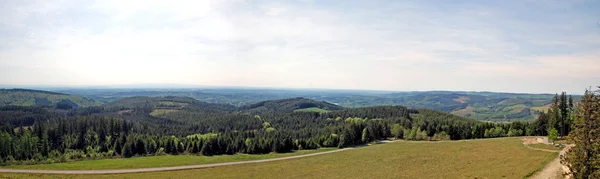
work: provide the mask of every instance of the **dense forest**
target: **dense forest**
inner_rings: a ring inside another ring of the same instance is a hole
[[[63,162],[77,160],[122,157],[159,155],[215,155],[245,153],[250,154],[279,153],[324,147],[346,147],[366,144],[373,141],[394,138],[410,140],[454,140],[529,135],[543,135],[546,130],[546,123],[519,121],[508,123],[499,123],[485,122],[428,109],[411,109],[401,106],[378,106],[346,109],[329,103],[300,98],[269,101],[238,107],[232,105],[208,103],[185,97],[131,97],[118,100],[99,106],[66,109],[38,106],[0,106],[0,162],[4,165]],[[303,108],[321,108],[329,112],[293,112]]]

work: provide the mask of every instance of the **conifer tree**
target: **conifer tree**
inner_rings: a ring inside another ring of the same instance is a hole
[[[561,162],[570,168],[571,173],[576,178],[600,178],[600,98],[595,93],[587,91],[578,106],[578,113],[574,116],[576,120],[576,124],[574,126],[574,130],[569,134],[569,138],[573,141],[574,146],[568,150],[565,156],[561,156]]]

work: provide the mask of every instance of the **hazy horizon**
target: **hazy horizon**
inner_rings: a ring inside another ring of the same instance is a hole
[[[111,90],[190,90],[225,89],[254,90],[271,90],[294,91],[347,91],[383,93],[421,92],[483,92],[502,93],[525,94],[558,94],[563,91],[557,92],[535,92],[517,91],[516,92],[504,91],[468,90],[457,90],[435,89],[409,90],[379,90],[367,89],[327,88],[300,88],[278,87],[267,87],[245,86],[217,86],[197,85],[175,84],[133,84],[111,85],[75,85],[77,86],[69,85],[6,85],[0,84],[0,89],[23,89],[44,90],[55,91],[76,89],[88,89]],[[573,95],[578,96],[583,95],[585,89],[580,92],[567,92],[568,95]],[[598,88],[595,86],[591,86],[592,91]]]
[[[558,93],[562,91],[579,95],[587,88],[600,85],[600,1],[408,1],[397,2],[393,1],[247,1],[229,0],[207,1],[121,1],[113,0],[91,1],[18,1],[0,0],[0,60],[0,85],[5,86],[45,86],[68,87],[149,85],[180,85],[218,87],[237,87],[401,91],[481,91],[523,93]]]

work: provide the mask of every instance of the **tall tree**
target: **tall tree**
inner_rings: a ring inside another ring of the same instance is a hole
[[[559,101],[558,107],[560,111],[560,135],[561,137],[566,135],[568,129],[567,129],[570,124],[566,123],[568,122],[567,118],[569,113],[569,110],[567,102],[567,97],[566,92],[562,92],[560,96]]]
[[[569,136],[575,145],[567,151],[566,155],[561,157],[561,162],[570,168],[571,172],[575,178],[600,178],[600,103],[600,99],[597,95],[598,92],[594,93],[587,90],[584,96],[578,106],[578,113],[574,116],[576,120],[576,124],[574,126],[574,131]]]
[[[552,103],[549,109],[547,114],[548,120],[547,130],[556,129],[560,129],[560,110],[558,106],[559,106],[559,97],[557,93],[553,98],[552,101]]]
[[[569,95],[568,103],[569,109],[573,110],[574,104],[574,103],[573,99],[571,95]]]

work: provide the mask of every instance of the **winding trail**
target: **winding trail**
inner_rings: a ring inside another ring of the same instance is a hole
[[[244,161],[209,164],[193,165],[184,166],[164,167],[150,168],[128,169],[99,170],[44,170],[22,169],[6,169],[0,168],[0,173],[18,173],[41,174],[113,174],[134,173],[147,172],[168,171],[179,170],[196,169],[209,168],[232,165],[247,164],[268,162],[301,158],[320,155],[327,154],[349,150],[356,148],[362,147],[364,146],[359,146],[355,147],[345,148],[331,151],[322,152],[302,155],[293,156],[277,158],[257,160]],[[389,143],[395,141],[381,141],[377,143]]]
[[[556,158],[546,165],[543,170],[540,171],[534,175],[529,178],[534,179],[560,179],[564,178],[563,173],[569,169],[567,167],[560,163],[560,156],[563,156],[569,148],[573,146],[574,145],[568,145],[562,150],[561,150],[557,158]],[[551,152],[557,152],[555,151],[543,149],[539,150]],[[547,143],[547,137],[543,140]],[[533,149],[533,148],[528,147],[528,148]]]

